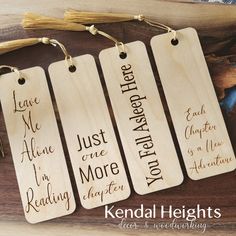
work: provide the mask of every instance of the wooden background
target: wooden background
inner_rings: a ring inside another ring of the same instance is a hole
[[[91,0],[46,1],[34,2],[26,0],[14,1],[0,0],[1,5],[0,12],[0,41],[5,41],[20,38],[49,36],[56,39],[64,44],[73,57],[88,53],[93,55],[98,63],[98,55],[102,49],[113,46],[111,42],[99,36],[93,36],[87,33],[50,31],[46,30],[36,31],[24,31],[19,24],[22,15],[26,10],[56,16],[62,16],[64,9],[71,8],[83,10],[95,11],[143,13],[145,15],[154,17],[160,21],[178,29],[189,26],[197,28],[213,81],[219,100],[223,98],[225,89],[232,87],[236,84],[236,6],[214,5],[199,3],[193,4],[192,1],[171,1],[143,0],[112,0],[108,1],[104,0],[97,1]],[[3,117],[1,111],[0,116],[0,136],[3,141],[6,158],[0,160],[0,236],[13,235],[64,235],[109,235],[145,235],[147,231],[138,230],[120,230],[117,225],[120,221],[116,219],[104,219],[104,207],[91,210],[86,210],[82,208],[79,201],[66,147],[64,147],[73,185],[77,203],[77,209],[75,214],[33,226],[25,222],[13,164]],[[222,218],[217,220],[213,219],[204,220],[208,224],[207,235],[235,235],[236,229],[236,190],[235,171],[230,173],[198,181],[193,181],[188,178],[186,173],[172,126],[171,127],[174,139],[184,173],[185,179],[182,185],[174,188],[142,196],[136,195],[133,190],[130,199],[114,204],[118,208],[136,208],[143,204],[147,207],[153,204],[178,207],[185,205],[189,207],[195,207],[198,203],[203,207],[216,207],[221,208]],[[168,115],[168,113],[157,71],[149,43],[152,36],[164,32],[141,23],[133,22],[117,23],[107,25],[99,25],[98,28],[112,35],[126,43],[137,40],[141,40],[146,44],[159,90]],[[46,70],[50,63],[63,59],[63,55],[59,49],[46,45],[37,45],[0,56],[0,64],[7,64],[19,67],[21,69],[39,65]],[[233,111],[227,112],[223,110],[225,120],[234,149],[236,151],[236,107]],[[154,234],[165,235],[173,235],[171,231],[154,232],[148,231],[150,235]],[[65,143],[59,119],[58,122],[64,145]],[[185,235],[193,235],[197,232],[187,231]],[[134,220],[141,224],[145,220]],[[99,73],[101,74],[101,68],[98,64]],[[157,219],[148,222],[158,222]],[[176,235],[183,235],[181,231]]]

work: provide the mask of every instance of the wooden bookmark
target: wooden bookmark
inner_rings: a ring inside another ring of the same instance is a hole
[[[118,146],[108,110],[99,77],[94,58],[90,55],[84,55],[72,59],[77,71],[70,72],[64,61],[57,62],[50,65],[49,72],[58,107],[67,144],[82,206],[89,209],[129,198],[130,192],[129,185]]]
[[[126,58],[122,59],[115,47],[103,50],[99,56],[106,83],[120,134],[135,191],[141,195],[168,188],[179,185],[183,180],[183,176],[164,112],[153,74],[145,46],[142,42],[137,41],[125,45],[127,51]]]
[[[0,97],[8,135],[13,159],[25,215],[28,222],[35,223],[70,214],[74,211],[76,206],[61,142],[55,117],[45,75],[43,69],[39,67],[35,67],[21,71],[23,78],[19,78],[18,74],[14,72],[0,76]]]
[[[173,122],[177,135],[188,174],[190,178],[196,180],[220,174],[234,170],[236,166],[236,163],[234,154],[217,99],[201,47],[197,33],[193,28],[188,28],[177,31],[177,41],[172,41],[172,33],[165,34],[156,36],[152,38],[151,43],[152,48],[170,111]]]

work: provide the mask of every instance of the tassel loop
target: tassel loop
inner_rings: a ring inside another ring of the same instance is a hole
[[[8,69],[12,72],[16,72],[14,71],[18,68],[12,66],[4,65],[0,65],[0,71],[3,69]]]
[[[107,38],[115,43],[115,46],[119,45],[117,46],[120,47],[120,45],[123,45],[123,43],[117,40],[117,39],[110,35],[105,32],[99,30],[93,25],[89,26],[86,26],[86,30],[90,32],[93,35],[99,34],[100,35]]]
[[[172,29],[169,31],[173,33],[173,40],[175,40],[176,42],[177,38],[177,31]]]
[[[0,67],[0,71],[3,69],[8,69],[12,72],[15,72],[19,75],[19,79],[21,77],[20,74],[20,72],[18,68],[13,66],[1,65]]]
[[[120,58],[123,59],[125,59],[127,55],[126,48],[125,49],[125,44],[124,44],[121,42],[117,42],[115,45],[118,50]]]
[[[68,52],[64,45],[55,39],[52,39],[45,37],[38,39],[44,44],[49,44],[55,47],[58,46],[59,46],[63,53],[64,54],[66,63],[68,67],[69,68],[73,66],[74,66],[73,59],[72,57]]]
[[[96,35],[98,33],[98,29],[94,27],[96,26],[92,25],[90,26],[86,26],[86,30],[90,32],[92,35]]]
[[[66,58],[70,57],[70,56],[67,50],[64,45],[55,39],[45,38],[41,38],[41,42],[45,44],[49,44],[55,47],[58,46],[59,46],[63,53],[65,57]]]
[[[0,67],[0,71],[3,69],[8,69],[12,72],[18,73],[17,74],[19,79],[23,78],[23,77],[19,69],[16,67],[11,66],[7,65],[1,65]]]
[[[144,21],[145,18],[143,14],[138,14],[140,15],[134,15],[134,20],[143,21]]]
[[[18,79],[22,79],[23,77],[22,73],[21,72],[17,67],[13,67],[12,73],[13,72],[17,73],[18,77]]]
[[[86,30],[89,32],[93,35],[99,34],[100,35],[114,42],[117,49],[118,49],[120,55],[122,53],[126,53],[125,51],[125,47],[123,43],[117,40],[117,39],[110,35],[105,32],[99,30],[93,25],[89,26],[86,26]]]

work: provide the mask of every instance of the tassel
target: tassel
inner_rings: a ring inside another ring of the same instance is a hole
[[[22,23],[23,28],[30,29],[46,29],[59,30],[78,31],[87,31],[91,33],[93,35],[99,34],[112,40],[113,41],[117,41],[113,37],[109,35],[104,32],[100,31],[92,25],[90,26],[86,26],[81,24],[68,22],[62,19],[44,16],[39,15],[32,13],[26,13]]]
[[[115,45],[119,47],[121,51],[125,51],[123,49],[123,43],[119,41],[115,38],[108,34],[95,28],[94,25],[88,26],[81,24],[69,22],[62,19],[55,18],[38,15],[37,15],[33,13],[26,13],[24,18],[22,22],[22,26],[27,29],[48,29],[59,30],[80,31],[87,31],[94,35],[98,34],[103,36],[107,38],[115,43]]]
[[[24,18],[22,22],[22,26],[27,29],[45,29],[62,30],[81,31],[86,31],[86,26],[80,24],[68,22],[62,19],[44,16],[39,15],[32,13],[26,13]]]
[[[22,39],[14,40],[6,42],[1,42],[0,45],[0,55],[1,55],[8,52],[25,47],[34,45],[39,43],[39,39],[37,38],[25,38],[27,39]]]
[[[174,35],[173,38],[176,39],[176,31],[171,28],[168,26],[158,22],[152,19],[148,18],[141,14],[137,15],[118,13],[107,13],[87,12],[81,12],[74,10],[66,10],[64,14],[64,19],[70,22],[83,23],[81,24],[104,23],[112,23],[119,22],[136,20],[138,21],[142,21],[154,27],[156,27],[167,31],[168,32],[173,32]]]
[[[41,37],[43,38],[30,38],[14,40],[0,43],[0,55],[12,51],[29,46],[35,45],[39,43],[45,44],[46,45],[59,46],[66,58],[69,58],[70,56],[67,51],[64,45],[58,41],[54,39],[52,39],[45,37]]]
[[[121,22],[126,21],[130,21],[135,19],[135,16],[131,15],[132,14],[113,13],[107,13],[87,12],[80,12],[72,9],[68,9],[70,10],[65,11],[64,15],[64,19],[70,22],[75,22],[83,24],[108,23]],[[142,20],[142,16],[140,15],[141,18],[139,19]]]

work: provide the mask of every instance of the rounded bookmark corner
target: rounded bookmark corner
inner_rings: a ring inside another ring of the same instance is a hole
[[[180,178],[179,179],[178,182],[176,186],[179,186],[183,184],[185,179],[183,174],[182,171],[181,171],[181,174],[179,175]],[[180,169],[181,170],[181,169]]]
[[[189,27],[185,29],[190,31],[198,37],[198,34],[196,29],[192,27]]]
[[[199,179],[204,179],[202,178],[196,178],[195,176],[188,174],[188,176],[191,180],[196,181],[201,180]]]
[[[76,201],[75,200],[73,196],[73,206],[72,204],[71,208],[66,215],[68,215],[72,214],[76,211],[77,207]]]
[[[41,222],[42,221],[38,221],[34,219],[33,219],[30,217],[25,213],[25,218],[27,222],[28,223],[32,225],[34,225]]]

